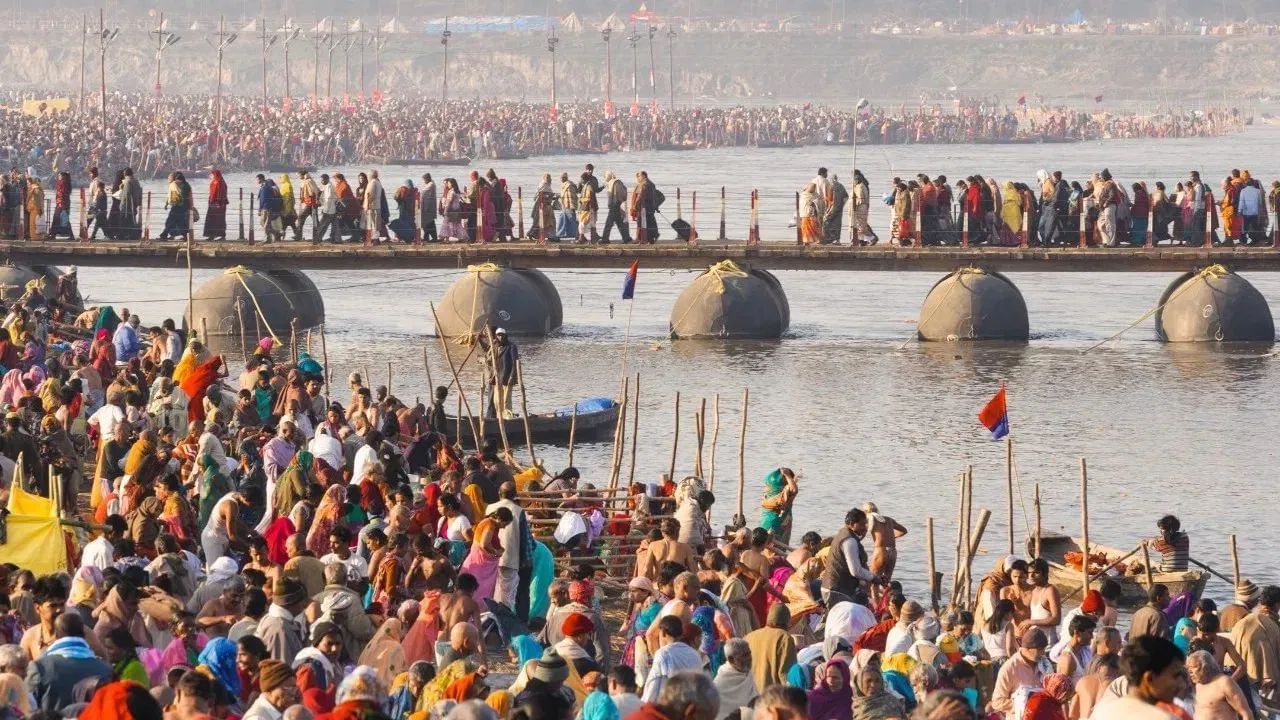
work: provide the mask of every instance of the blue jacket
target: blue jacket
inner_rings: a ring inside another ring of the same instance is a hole
[[[137,331],[128,323],[121,323],[114,334],[113,343],[118,362],[126,362],[139,354],[140,346]]]
[[[1261,189],[1251,186],[1244,186],[1240,191],[1237,200],[1237,210],[1240,215],[1254,216],[1262,214],[1263,194]]]
[[[257,200],[259,209],[274,212],[281,212],[282,199],[273,181],[268,178],[258,189]]]

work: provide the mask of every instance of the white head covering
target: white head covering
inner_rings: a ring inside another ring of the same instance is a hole
[[[210,567],[207,581],[210,583],[227,580],[238,574],[239,569],[237,563],[231,558],[227,556],[223,556],[216,559]]]

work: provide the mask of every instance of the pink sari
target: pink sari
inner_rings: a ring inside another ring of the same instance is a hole
[[[441,591],[429,590],[424,594],[417,620],[410,627],[403,639],[402,644],[406,662],[410,665],[418,661],[435,662],[434,646],[439,634],[439,612]]]
[[[497,539],[497,529],[492,518],[486,517],[475,526],[472,545],[460,568],[461,572],[469,573],[475,577],[479,586],[473,597],[480,602],[493,597],[499,570],[499,562],[501,547]]]

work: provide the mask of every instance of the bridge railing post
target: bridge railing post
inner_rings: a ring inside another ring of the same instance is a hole
[[[1280,249],[1280,227],[1277,227],[1277,223],[1280,223],[1280,210],[1274,213],[1270,213],[1270,210],[1268,210],[1272,218],[1271,227],[1272,249]]]
[[[87,227],[88,223],[86,189],[80,187],[80,201],[81,219],[79,227],[79,240],[82,242],[88,242],[88,234]]]
[[[1022,217],[1019,244],[1020,249],[1029,247],[1029,211],[1025,209],[1022,212]]]
[[[195,211],[194,200],[193,198],[191,207],[189,207],[187,211],[188,227],[188,232],[186,233],[188,241],[194,242],[196,236],[195,233],[195,226],[196,222],[195,217]]]
[[[244,205],[244,188],[239,188],[238,212],[239,228],[238,239],[242,241],[245,240],[245,228]]]
[[[152,191],[148,191],[146,195],[145,206],[141,224],[142,226],[142,232],[141,239],[143,243],[149,243],[151,239],[150,228],[150,220],[152,197]]]
[[[1087,214],[1085,208],[1085,200],[1082,198],[1078,201],[1079,205],[1078,215],[1079,219],[1079,234],[1078,247],[1083,248],[1087,247]]]
[[[747,245],[758,245],[760,242],[759,227],[759,194],[758,189],[752,189],[750,196],[750,204]]]
[[[970,243],[969,224],[969,213],[965,212],[962,210],[960,214],[961,218],[961,248],[968,248]]]
[[[518,234],[516,240],[524,240],[524,230],[522,186],[517,186],[517,216]]]
[[[545,200],[544,193],[538,191],[535,200],[535,212],[538,219],[537,223],[539,236],[538,243],[541,245],[545,245],[547,241],[547,232],[544,212],[550,214],[545,208]]]
[[[799,213],[800,211],[800,192],[795,192],[794,197],[796,228],[796,244],[799,245],[803,244],[802,223]]]
[[[254,193],[250,192],[249,195],[249,202],[248,213],[249,217],[248,230],[248,242],[251,246],[255,241],[255,229],[256,225],[254,209],[255,197]]]
[[[1145,234],[1144,245],[1145,248],[1154,248],[1154,204],[1149,204],[1148,220]]]
[[[688,244],[695,247],[698,243],[698,239],[696,219],[697,203],[697,191],[693,189],[691,199],[691,207],[690,230]]]
[[[1212,248],[1213,232],[1213,206],[1212,193],[1206,190],[1204,194],[1204,204],[1205,210],[1204,215],[1205,219],[1204,224],[1203,248],[1207,249]],[[1224,237],[1228,229],[1224,228]]]
[[[720,207],[719,230],[718,240],[723,241],[727,240],[726,233],[726,202],[725,187],[721,185],[720,192]]]

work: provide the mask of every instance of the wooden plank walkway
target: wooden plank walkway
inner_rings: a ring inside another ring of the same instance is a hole
[[[1270,248],[1219,248],[1171,247],[1108,249],[1046,248],[916,248],[825,246],[807,248],[788,242],[743,243],[702,241],[696,246],[672,243],[652,245],[578,245],[569,243],[409,244],[366,246],[355,244],[334,245],[287,242],[267,245],[234,241],[218,242],[197,241],[192,247],[192,266],[213,269],[242,265],[271,269],[419,269],[460,268],[479,263],[541,268],[624,268],[637,258],[643,267],[699,269],[726,259],[765,270],[910,271],[945,273],[961,266],[980,265],[1000,272],[1182,272],[1218,262],[1240,272],[1280,271],[1280,252]],[[13,264],[70,265],[97,267],[183,268],[187,267],[185,242],[39,242],[0,241],[0,254]]]

